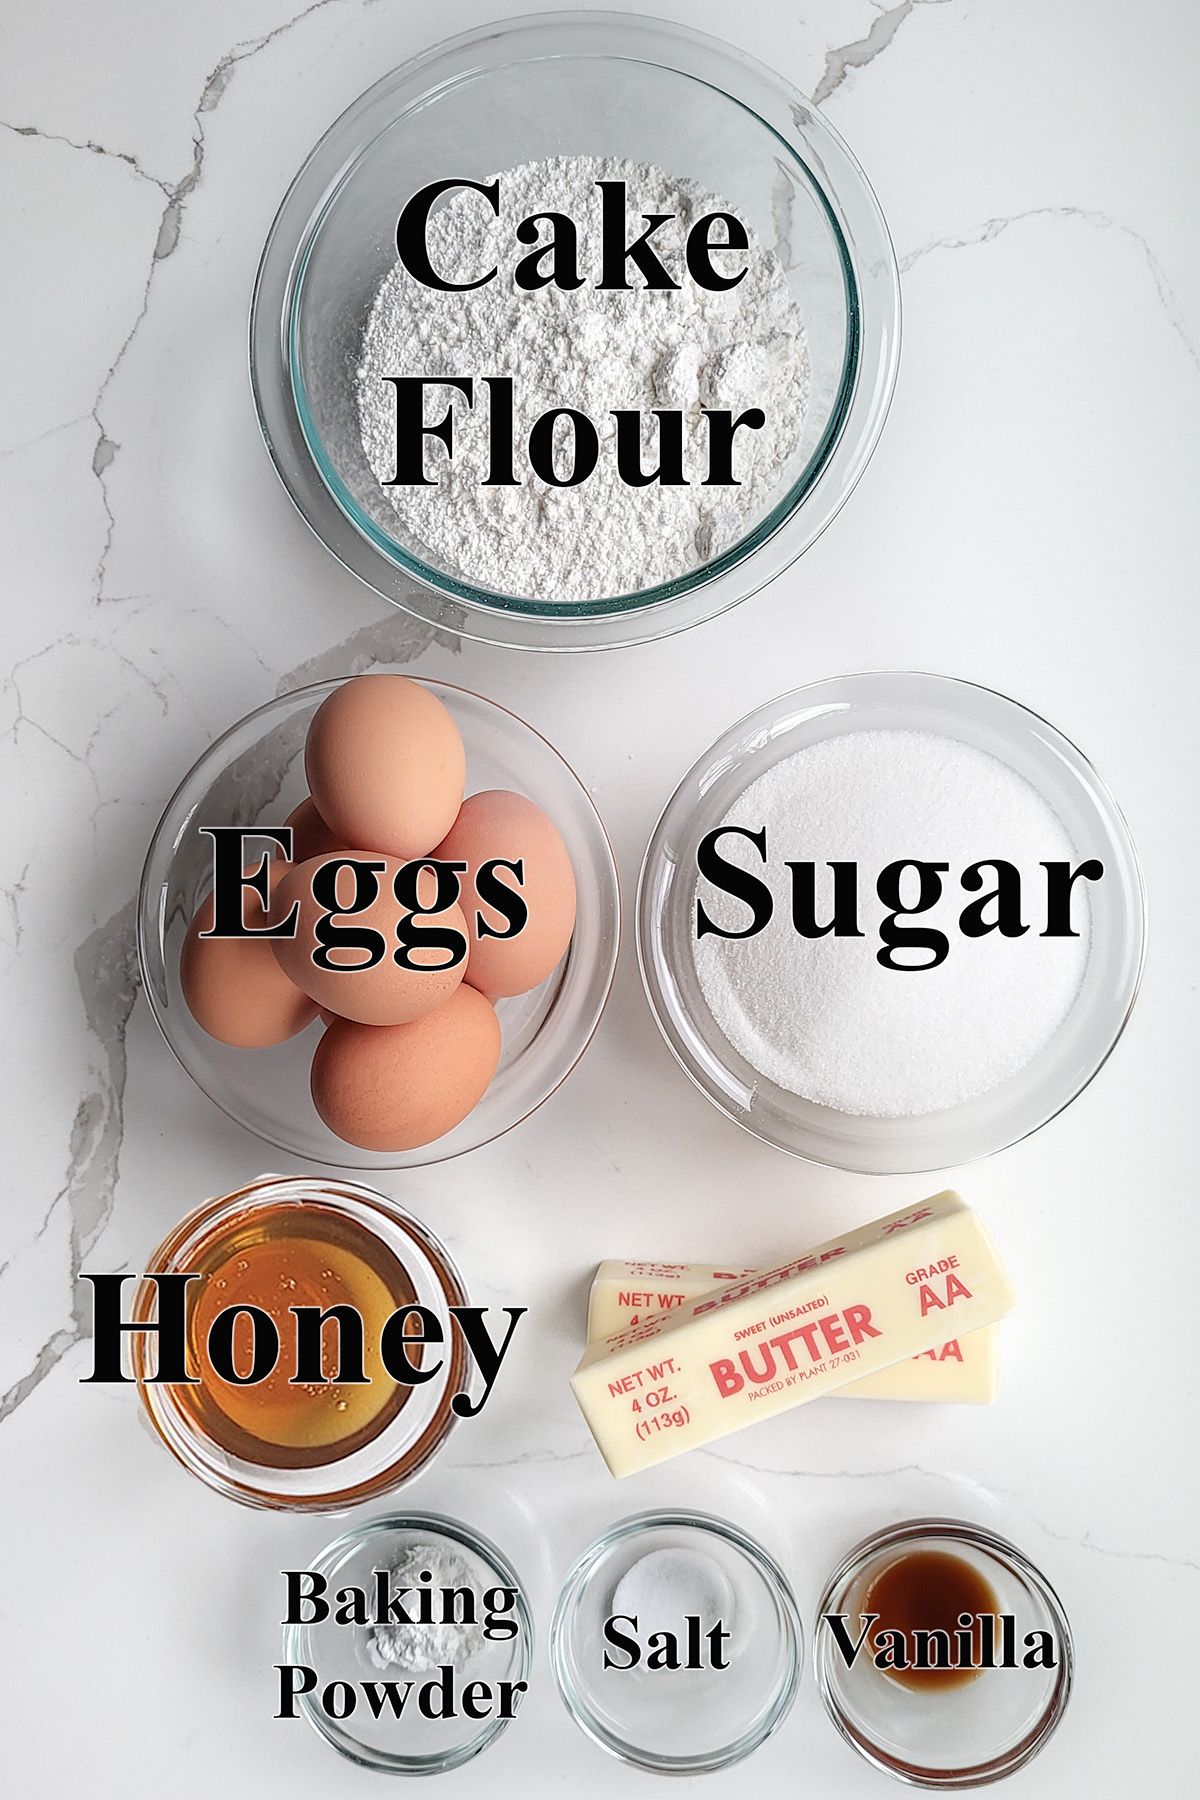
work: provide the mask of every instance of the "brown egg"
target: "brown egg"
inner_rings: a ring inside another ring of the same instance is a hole
[[[448,831],[462,802],[465,780],[465,754],[461,736],[449,712],[431,692],[400,674],[375,673],[348,680],[322,703],[311,723],[306,743],[305,765],[312,798],[321,817],[343,844],[361,844],[406,860],[428,854]]]
[[[298,865],[315,857],[334,853],[344,847],[343,843],[332,833],[317,809],[311,797],[306,797],[289,815],[285,822],[293,831],[291,864]]]
[[[325,1031],[312,1060],[311,1085],[314,1104],[325,1124],[342,1140],[373,1151],[411,1150],[441,1138],[468,1115],[482,1097],[496,1069],[501,1049],[501,1029],[489,1001],[465,983],[439,1009],[412,1023],[378,1028],[338,1020]]]
[[[183,996],[194,1019],[209,1035],[226,1044],[246,1048],[266,1047],[285,1041],[306,1028],[316,1016],[317,1006],[287,976],[276,959],[270,939],[221,939],[200,937],[213,923],[213,903],[211,894],[201,905],[188,928],[181,954],[180,973]],[[287,910],[280,905],[279,889],[291,866],[280,860],[272,860],[269,873],[272,905],[265,914],[254,890],[245,890],[243,920],[250,929],[279,922]]]
[[[466,979],[481,991],[494,996],[516,995],[538,986],[558,964],[570,940],[575,923],[576,892],[571,860],[558,830],[544,812],[525,796],[503,790],[488,790],[466,799],[452,828],[434,853],[439,859],[467,862],[461,902],[467,917],[471,948]],[[512,921],[496,903],[495,884],[501,884],[525,901],[529,917],[513,937],[489,935],[480,929],[480,916],[493,933],[510,930]],[[502,869],[480,879],[480,866],[495,858],[522,862],[524,881],[519,885],[514,872]]]
[[[394,954],[402,948],[397,928],[413,918],[416,933],[453,933],[462,944],[467,938],[466,919],[457,903],[418,918],[394,896],[393,882],[406,863],[369,850],[338,853],[381,866],[373,872],[378,892],[369,907],[352,913],[334,913],[323,929],[332,929],[335,941],[324,947],[316,932],[326,918],[326,907],[313,893],[314,877],[322,890],[321,870],[332,870],[338,859],[318,856],[293,869],[279,887],[276,902],[284,916],[294,904],[300,905],[295,937],[274,940],[274,953],[283,972],[317,1004],[342,1018],[377,1027],[407,1023],[434,1010],[447,1000],[463,979],[466,958],[446,967],[450,947],[415,943],[407,953],[415,967],[398,965]],[[335,942],[338,933],[372,931],[382,939],[382,957],[368,968],[365,946]],[[355,872],[344,866],[337,871],[330,897],[349,907],[356,899]],[[431,905],[437,893],[434,872],[424,869],[418,879],[418,899]],[[331,967],[319,967],[312,958],[316,952],[328,956]]]

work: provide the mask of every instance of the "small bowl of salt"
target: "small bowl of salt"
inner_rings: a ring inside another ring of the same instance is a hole
[[[815,540],[849,496],[876,445],[892,397],[899,351],[899,278],[884,219],[860,167],[821,113],[761,63],[690,28],[629,13],[578,12],[491,22],[435,47],[379,80],[324,134],[287,193],[264,249],[250,321],[251,374],[263,435],[282,481],[316,535],[347,568],[399,608],[460,635],[519,647],[579,650],[656,638],[715,615],[762,587]]]
[[[660,1774],[699,1774],[727,1767],[754,1751],[785,1719],[795,1697],[804,1658],[801,1623],[787,1577],[763,1548],[736,1526],[704,1513],[663,1511],[638,1514],[611,1527],[585,1550],[563,1582],[551,1627],[549,1656],[560,1693],[575,1723],[599,1746],[631,1765]]]
[[[645,989],[661,1031],[684,1070],[721,1110],[759,1138],[816,1163],[864,1173],[924,1172],[965,1163],[1021,1140],[1053,1117],[1088,1085],[1117,1042],[1137,994],[1144,952],[1145,904],[1136,854],[1121,812],[1086,757],[1048,722],[1004,696],[969,683],[925,674],[877,673],[821,681],[773,700],[731,727],[687,773],[669,802],[646,850],[638,898],[638,949]]]

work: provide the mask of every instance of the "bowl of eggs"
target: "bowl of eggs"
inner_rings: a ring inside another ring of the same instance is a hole
[[[500,706],[452,685],[381,671],[295,690],[250,713],[205,752],[171,799],[150,845],[138,897],[138,948],[145,992],[168,1045],[201,1089],[234,1120],[287,1151],[341,1167],[396,1168],[440,1161],[484,1144],[528,1116],[570,1073],[596,1028],[611,987],[620,937],[617,869],[602,822],[576,775],[540,734]]]

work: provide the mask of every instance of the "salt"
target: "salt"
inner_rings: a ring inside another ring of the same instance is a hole
[[[695,1550],[666,1548],[649,1552],[632,1565],[617,1583],[610,1604],[610,1614],[638,1620],[637,1630],[644,1641],[655,1632],[669,1631],[681,1640],[686,1634],[685,1619],[690,1615],[700,1617],[702,1631],[719,1621],[729,1627],[733,1608],[733,1593],[725,1574],[713,1558]]]
[[[955,928],[958,913],[971,897],[958,887],[957,876],[972,863],[1001,858],[1044,883],[1043,861],[1071,861],[1074,849],[1060,819],[1028,782],[996,757],[954,738],[908,730],[867,730],[830,737],[781,760],[746,789],[727,814],[727,822],[767,833],[768,863],[742,838],[724,837],[720,854],[767,884],[775,902],[772,924],[750,938],[703,935],[693,946],[702,996],[722,1033],[756,1071],[782,1089],[846,1114],[892,1118],[927,1114],[971,1100],[1014,1076],[1042,1050],[1062,1025],[1078,994],[1088,954],[1090,915],[1084,882],[1072,891],[1072,921],[1078,937],[1046,937],[1035,922],[1023,936],[964,937]],[[875,897],[875,878],[886,865],[903,858],[950,864],[941,902],[918,918],[948,933],[950,952],[939,967],[896,970],[880,966],[878,925],[888,910]],[[832,913],[830,861],[855,862],[860,872],[859,921],[863,936],[802,937],[791,928],[791,860],[815,861],[819,918]],[[731,931],[745,928],[746,904],[703,881],[696,893],[715,925]],[[1034,889],[1029,887],[1023,918],[1031,917]]]

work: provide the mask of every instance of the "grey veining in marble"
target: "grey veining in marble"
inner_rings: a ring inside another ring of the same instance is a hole
[[[6,550],[0,757],[0,955],[5,974],[8,1179],[0,1220],[0,1501],[15,1555],[0,1605],[0,1676],[11,1708],[4,1762],[20,1800],[127,1792],[131,1766],[168,1767],[179,1800],[208,1792],[201,1740],[217,1746],[230,1800],[278,1786],[299,1800],[371,1781],[270,1714],[281,1567],[320,1548],[337,1524],[244,1514],[192,1483],[141,1428],[129,1393],[85,1387],[89,1307],[80,1269],[132,1270],[186,1209],[277,1159],[208,1105],[162,1046],[139,993],[132,925],[141,859],[166,798],[213,737],[273,693],[385,662],[476,687],[531,720],[577,768],[611,830],[630,904],[643,845],[674,783],[708,742],[773,691],[856,667],[931,667],[1008,691],[1081,742],[1122,803],[1145,863],[1154,932],[1145,990],[1122,1045],[1089,1091],[1027,1144],[952,1176],[869,1182],[793,1163],[736,1131],[678,1073],[648,1017],[628,940],[599,1036],[564,1089],[518,1131],[459,1162],[379,1182],[447,1239],[480,1303],[529,1305],[510,1380],[411,1493],[490,1528],[528,1574],[543,1629],[562,1573],[592,1530],[644,1505],[695,1503],[740,1519],[789,1563],[804,1608],[854,1537],[912,1511],[948,1509],[988,1521],[1024,1545],[1063,1591],[1082,1674],[1064,1729],[1020,1783],[1029,1800],[1185,1793],[1192,1775],[1186,1622],[1195,1598],[1195,988],[1196,567],[1200,564],[1200,249],[1193,200],[1200,15],[1186,0],[1005,0],[745,0],[662,0],[673,18],[737,40],[826,108],[877,187],[904,271],[905,341],[897,399],[877,455],[849,506],[794,570],[723,620],[646,649],[563,661],[463,645],[388,608],[326,557],[284,498],[259,439],[245,373],[245,320],[258,253],[283,190],[320,131],[374,79],[434,39],[501,14],[485,0],[454,0],[434,17],[400,0],[214,0],[206,7],[50,0],[8,12],[0,71],[0,218],[13,275],[1,289],[0,539]],[[822,1402],[619,1487],[604,1474],[567,1390],[591,1267],[603,1256],[764,1258],[907,1202],[945,1178],[960,1186],[994,1228],[1022,1301],[1005,1331],[1003,1394],[993,1410]],[[541,1669],[525,1716],[488,1759],[449,1778],[464,1793],[622,1794],[640,1783],[576,1735]],[[749,1767],[764,1784],[809,1783],[863,1800],[892,1791],[828,1730],[808,1682],[792,1717]],[[103,1649],[65,1712],[38,1673],[58,1664],[62,1611],[86,1591],[104,1613]],[[707,1782],[713,1800],[745,1791],[737,1770]],[[167,1569],[176,1612],[155,1605]]]

